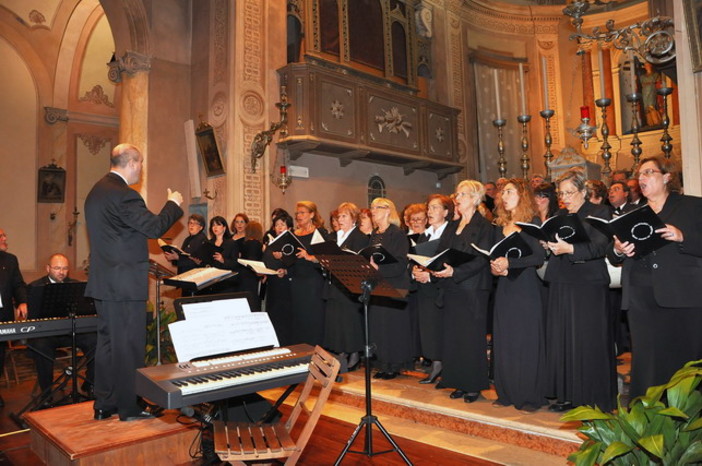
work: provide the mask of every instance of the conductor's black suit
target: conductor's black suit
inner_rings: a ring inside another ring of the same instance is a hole
[[[139,193],[129,187],[124,178],[115,172],[111,172],[98,181],[87,196],[85,204],[86,219],[90,243],[90,266],[86,295],[94,298],[98,315],[98,343],[96,348],[95,410],[117,412],[121,418],[137,415],[141,410],[137,403],[135,391],[135,370],[144,365],[146,330],[146,301],[148,297],[148,251],[147,238],[158,238],[184,213],[175,202],[167,201],[158,216],[149,211]]]

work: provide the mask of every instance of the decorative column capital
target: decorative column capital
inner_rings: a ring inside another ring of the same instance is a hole
[[[44,107],[45,111],[45,116],[44,118],[47,123],[52,125],[59,121],[68,121],[67,109],[56,108],[48,106]]]
[[[137,52],[132,51],[128,51],[120,58],[113,56],[111,61],[106,64],[109,66],[108,77],[111,82],[117,83],[121,82],[122,78],[121,74],[124,72],[131,76],[141,71],[150,71],[151,65],[151,57],[143,55]]]

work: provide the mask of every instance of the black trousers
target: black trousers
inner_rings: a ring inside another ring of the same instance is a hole
[[[97,343],[95,361],[95,382],[94,387],[95,399],[94,408],[104,410],[116,409],[121,416],[132,416],[141,412],[135,391],[135,379],[136,369],[144,367],[146,336],[146,308],[145,301],[107,301],[95,300],[98,317]]]
[[[53,368],[56,355],[56,349],[60,347],[71,347],[71,336],[64,336],[58,336],[39,338],[29,340],[28,345],[32,351],[31,355],[35,362],[38,382],[42,392],[51,386],[53,379]],[[88,361],[86,372],[86,381],[92,384],[94,380],[94,370],[95,366],[94,357],[97,339],[96,332],[76,334],[76,345],[84,354]]]

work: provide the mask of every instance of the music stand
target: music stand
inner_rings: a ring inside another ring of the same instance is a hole
[[[156,290],[157,300],[155,308],[156,320],[156,333],[157,365],[161,365],[161,344],[160,340],[161,334],[161,305],[160,288],[162,281],[162,279],[174,276],[174,273],[165,267],[153,260],[149,258],[149,274],[156,279]]]
[[[22,415],[28,411],[34,411],[53,398],[54,394],[62,392],[70,379],[71,383],[71,392],[55,403],[61,406],[67,400],[71,401],[67,404],[72,404],[91,399],[78,392],[78,373],[82,367],[87,365],[91,356],[87,355],[79,367],[77,363],[77,351],[76,336],[77,332],[76,319],[79,315],[95,315],[95,309],[93,299],[84,296],[86,284],[85,282],[66,282],[29,287],[28,305],[28,319],[71,318],[71,362],[60,377],[51,383],[53,385],[31,399],[29,403],[16,414],[12,413],[10,416],[18,425],[23,426]],[[39,354],[39,356],[53,361],[51,357],[34,348],[28,342],[28,347]]]
[[[348,452],[363,454],[369,457],[396,451],[409,466],[413,464],[372,412],[371,377],[371,350],[369,332],[369,314],[368,309],[371,296],[381,296],[393,298],[405,298],[407,291],[394,289],[370,264],[368,260],[361,256],[350,254],[343,255],[315,255],[319,262],[351,292],[359,295],[359,301],[363,302],[364,316],[364,339],[365,347],[364,352],[366,360],[365,369],[365,394],[366,414],[361,420],[334,464],[339,465]],[[389,442],[394,449],[378,452],[373,452],[372,441],[372,428],[374,424]],[[364,451],[354,451],[350,449],[364,425],[366,429],[365,447]]]

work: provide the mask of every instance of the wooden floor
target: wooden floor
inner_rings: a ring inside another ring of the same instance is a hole
[[[23,431],[10,419],[9,414],[18,412],[30,399],[30,395],[35,381],[26,373],[19,384],[12,382],[8,389],[3,378],[0,393],[5,401],[5,406],[0,409],[0,466],[11,465],[19,465],[28,466],[42,464],[37,456],[32,453],[29,447],[29,431]],[[323,416],[320,420],[299,463],[303,465],[332,465],[351,436],[356,425]],[[497,464],[405,439],[393,437],[410,460],[416,465],[450,464],[455,465],[484,465]],[[399,465],[406,464],[396,452],[391,452],[371,457],[362,454],[347,453],[342,465]],[[391,449],[391,446],[379,431],[373,427],[373,449],[375,453]],[[365,429],[358,437],[351,450],[359,451],[364,448]],[[194,459],[192,464],[214,464],[201,459]],[[288,408],[283,406],[284,415]]]

